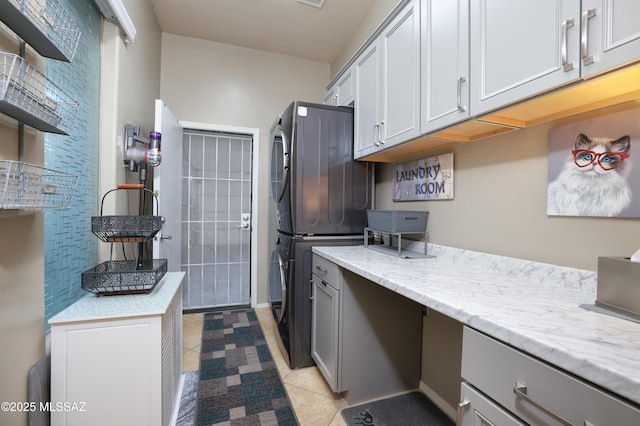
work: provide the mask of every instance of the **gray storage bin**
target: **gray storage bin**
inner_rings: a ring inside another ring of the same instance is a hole
[[[429,212],[419,211],[380,210],[367,210],[368,224],[368,228],[382,232],[397,233],[424,233],[426,230],[427,220]]]
[[[640,318],[640,263],[636,262],[632,262],[629,258],[619,257],[598,257],[597,285],[597,292],[596,305]]]

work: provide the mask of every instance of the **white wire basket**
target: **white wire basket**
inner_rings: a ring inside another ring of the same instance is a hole
[[[0,0],[0,14],[4,23],[42,55],[50,58],[69,62],[73,60],[81,34],[80,29],[70,15],[60,4],[57,0]]]
[[[0,209],[32,209],[55,208],[69,208],[77,188],[77,176],[72,174],[53,170],[17,161],[0,161]]]
[[[78,113],[79,103],[73,99],[37,69],[18,55],[0,51],[0,112],[4,113],[41,131],[68,135],[73,128]]]

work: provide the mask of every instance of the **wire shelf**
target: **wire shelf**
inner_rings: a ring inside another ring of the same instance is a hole
[[[60,134],[69,134],[73,127],[78,113],[79,104],[37,69],[18,55],[0,51],[0,112],[4,113],[41,131]]]
[[[0,209],[31,209],[54,208],[69,208],[77,187],[77,175],[56,171],[33,165],[16,161],[0,161]]]
[[[68,13],[57,0],[0,0],[0,15],[5,24],[43,56],[69,62],[73,60],[81,34],[80,28]]]

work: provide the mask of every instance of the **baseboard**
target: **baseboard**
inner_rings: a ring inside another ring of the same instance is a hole
[[[456,408],[452,406],[447,402],[434,390],[427,385],[421,380],[419,384],[419,389],[441,410],[451,419],[455,422],[456,416]]]

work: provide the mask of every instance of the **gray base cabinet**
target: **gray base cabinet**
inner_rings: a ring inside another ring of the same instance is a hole
[[[491,425],[512,426],[526,426],[511,414],[470,385],[466,383],[462,383],[460,393],[461,402],[458,407],[456,423],[457,426],[487,426]]]
[[[341,280],[328,283],[314,273],[312,277],[313,288],[312,311],[312,356],[317,366],[334,392],[342,392],[338,371],[338,334],[340,294],[339,289]]]
[[[350,404],[357,403],[417,388],[420,380],[422,306],[349,271],[344,270],[321,256],[313,255],[313,281],[312,357],[334,392],[344,392],[344,396]]]
[[[538,425],[560,425],[619,426],[640,424],[640,409],[584,381],[474,330],[465,326],[463,334],[462,376],[463,380],[458,416],[463,425],[482,424],[511,425],[520,423],[514,419],[520,419],[527,424]],[[477,423],[475,419],[479,416],[487,418],[486,423]]]

